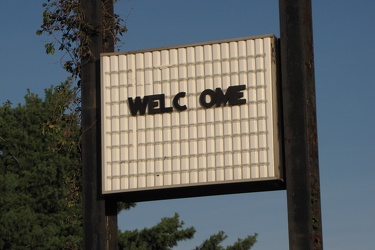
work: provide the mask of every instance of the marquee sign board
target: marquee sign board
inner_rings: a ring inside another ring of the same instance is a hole
[[[277,42],[273,34],[259,37],[251,37],[123,53],[107,53],[101,55],[102,179],[102,193],[107,195],[112,194],[122,194],[140,200],[185,197],[215,194],[278,189],[282,188],[281,152],[278,96],[277,85]]]

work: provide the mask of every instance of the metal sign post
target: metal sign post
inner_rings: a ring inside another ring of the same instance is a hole
[[[311,0],[279,0],[280,24],[280,42],[283,109],[284,131],[285,167],[287,195],[289,238],[289,245],[291,250],[297,250],[322,249],[322,230],[320,200],[320,193],[316,112],[314,67]]]

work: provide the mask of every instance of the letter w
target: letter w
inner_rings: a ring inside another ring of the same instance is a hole
[[[139,114],[144,116],[148,102],[148,96],[146,96],[143,98],[143,102],[142,99],[140,97],[136,97],[134,101],[133,100],[130,96],[128,99],[129,106],[132,116],[136,116],[139,110]]]

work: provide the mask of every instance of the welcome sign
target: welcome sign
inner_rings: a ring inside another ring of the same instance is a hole
[[[247,183],[262,183],[262,187],[255,190],[270,189],[265,183],[283,180],[280,159],[280,136],[277,93],[277,45],[275,36],[251,37],[131,52],[101,54],[102,156],[102,190],[103,194],[143,192],[174,189],[181,193],[167,197],[184,197],[217,193],[221,193],[211,189],[223,185],[231,191],[231,184],[243,186]],[[190,187],[198,188],[196,194],[182,194]]]

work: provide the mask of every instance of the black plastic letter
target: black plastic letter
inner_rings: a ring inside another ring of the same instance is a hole
[[[236,86],[232,86],[228,88],[227,93],[229,92],[229,104],[232,106],[237,105],[241,105],[246,103],[246,99],[241,99],[244,95],[244,93],[240,91],[242,91],[246,89],[246,85],[240,85]]]
[[[181,92],[177,94],[173,99],[173,104],[174,108],[178,110],[179,111],[183,111],[187,109],[187,106],[185,105],[181,106],[179,103],[180,98],[182,98],[186,96],[186,92]]]
[[[138,95],[133,102],[133,100],[130,96],[128,99],[128,102],[131,114],[134,116],[136,116],[139,110],[139,114],[144,116],[148,102],[148,96],[146,96],[143,98],[143,102],[142,100]]]
[[[200,105],[206,108],[211,108],[216,102],[216,98],[215,91],[214,91],[211,89],[205,89],[201,94],[199,98]],[[207,95],[210,96],[211,99],[209,103],[206,102],[206,97]]]

